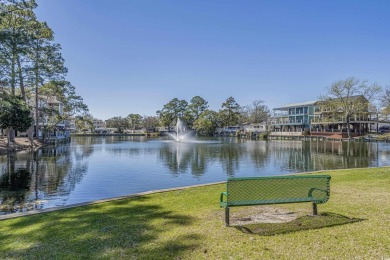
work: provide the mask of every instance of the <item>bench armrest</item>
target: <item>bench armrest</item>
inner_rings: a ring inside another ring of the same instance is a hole
[[[220,207],[226,207],[227,205],[227,192],[222,192],[220,195]],[[226,197],[226,201],[223,201],[223,197],[225,196]]]

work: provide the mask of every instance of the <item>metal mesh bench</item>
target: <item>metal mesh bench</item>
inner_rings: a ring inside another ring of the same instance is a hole
[[[330,181],[331,177],[328,175],[296,175],[294,176],[257,177],[239,178],[228,178],[226,192],[222,192],[220,196],[220,206],[225,208],[225,220],[226,226],[229,226],[229,207],[239,206],[260,205],[275,204],[309,202],[313,202],[313,215],[317,215],[317,205],[328,201],[330,194]]]

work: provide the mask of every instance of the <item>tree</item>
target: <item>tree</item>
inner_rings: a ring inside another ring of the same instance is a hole
[[[353,115],[367,113],[369,108],[369,103],[376,99],[382,88],[377,83],[370,84],[365,80],[362,81],[352,77],[342,80],[332,83],[329,87],[327,87],[324,95],[320,96],[320,106],[327,109],[335,119],[341,115],[347,127],[348,137],[351,138],[350,122]]]
[[[229,97],[222,105],[222,109],[219,111],[223,126],[230,126],[238,124],[241,115],[240,112],[240,106],[235,100],[233,97]]]
[[[19,84],[22,97],[26,99],[25,94],[26,94],[24,82],[25,72],[25,64],[29,62],[27,57],[29,50],[28,46],[31,42],[31,35],[33,28],[37,22],[36,17],[33,11],[37,6],[34,0],[8,0],[0,2],[0,73],[2,80],[7,82],[12,94],[15,95],[16,86]]]
[[[86,104],[85,105],[81,96],[76,95],[75,87],[68,81],[63,80],[61,81],[51,81],[42,86],[40,90],[40,96],[41,106],[39,110],[41,117],[45,117],[45,121],[44,128],[45,132],[51,132],[55,130],[58,124],[64,121],[77,116],[84,115],[88,112],[88,108]]]
[[[384,109],[383,113],[387,115],[390,114],[390,87],[387,87],[384,91],[382,96],[381,94],[380,103],[381,105]]]
[[[199,135],[212,135],[214,134],[217,127],[218,117],[218,113],[212,110],[210,110],[206,109],[194,122],[194,128]]]
[[[41,22],[37,20],[34,10],[37,6],[35,0],[0,0],[0,84],[5,87],[10,89],[11,95],[17,95],[19,91],[23,99],[27,101],[30,97],[35,99],[35,103],[32,105],[35,111],[35,136],[38,137],[40,119],[40,115],[47,110],[51,110],[46,107],[40,109],[39,101],[46,98],[50,98],[52,96],[43,96],[45,87],[51,82],[56,82],[57,89],[60,85],[63,89],[59,95],[54,95],[59,101],[63,103],[65,112],[60,115],[67,118],[70,114],[78,114],[74,111],[84,111],[88,109],[82,101],[82,97],[76,95],[73,87],[70,83],[65,81],[65,76],[67,72],[61,53],[61,46],[54,42],[53,31],[45,22]],[[65,118],[56,117],[61,121]],[[56,111],[52,110],[51,115]],[[34,92],[33,96],[30,92]],[[31,125],[31,132],[33,128]]]
[[[187,125],[187,126],[192,127],[193,124],[199,117],[209,106],[208,107],[208,103],[206,100],[199,96],[195,96],[190,100],[190,104],[188,105],[184,115],[184,119]]]
[[[179,118],[183,118],[184,115],[187,107],[188,106],[188,102],[184,100],[180,100],[177,98],[175,98],[171,100],[171,101],[164,105],[163,109],[156,112],[160,119],[161,123],[165,126],[169,127],[172,122],[176,119]]]
[[[50,34],[51,30],[43,25],[43,27],[38,29],[32,48],[30,57],[32,61],[31,65],[29,68],[29,81],[32,86],[34,86],[35,91],[35,115],[36,133],[36,137],[38,136],[39,124],[40,119],[39,114],[39,106],[40,88],[46,84],[51,81],[59,82],[64,81],[64,78],[67,72],[67,69],[64,65],[64,60],[62,57],[60,52],[61,48],[59,44],[53,44],[50,42],[51,38],[44,38]]]
[[[37,6],[34,0],[4,0],[0,2],[0,81],[2,85],[10,89],[11,95],[16,95],[17,85],[19,85],[22,98],[26,100],[26,92],[24,79],[26,75],[26,65],[29,61],[27,57],[29,50],[29,45],[31,42],[31,34],[33,26],[37,23],[36,17],[33,11]],[[8,134],[12,141],[14,141],[14,131],[11,127]]]
[[[106,123],[107,128],[114,128],[118,129],[118,132],[122,133],[124,130],[129,128],[129,123],[127,119],[119,116],[118,117],[114,117],[109,119],[105,121]]]
[[[89,130],[90,130],[92,133],[94,129],[93,120],[93,116],[87,112],[84,113],[75,117],[75,125],[78,132],[85,132]]]
[[[260,100],[256,100],[252,102],[252,104],[246,106],[244,109],[246,115],[248,120],[248,123],[261,123],[265,121],[266,121],[269,116],[270,112],[269,108],[263,103],[265,102]]]
[[[159,125],[159,121],[158,117],[154,116],[144,116],[142,121],[142,125],[145,129],[149,130],[153,130],[157,128]]]
[[[142,124],[142,120],[143,120],[142,116],[138,114],[130,114],[125,118],[127,119],[129,124],[129,128],[135,130],[140,128]]]
[[[6,127],[8,130],[8,145],[10,145],[10,129],[12,128],[18,131],[26,131],[30,126],[33,120],[31,116],[30,117],[30,112],[29,108],[25,102],[22,97],[14,96],[3,92],[1,97],[0,110],[0,126],[5,129]]]

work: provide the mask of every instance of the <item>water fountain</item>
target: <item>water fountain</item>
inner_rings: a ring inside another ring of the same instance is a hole
[[[176,141],[179,142],[183,142],[187,141],[190,137],[190,135],[191,131],[188,131],[183,121],[179,118],[177,119],[176,128],[176,132],[170,133],[167,134]]]
[[[176,127],[174,132],[167,133],[168,136],[176,143],[197,144],[203,144],[220,143],[220,141],[218,140],[203,139],[195,138],[194,132],[192,129],[188,129],[182,119],[178,118],[177,120]]]

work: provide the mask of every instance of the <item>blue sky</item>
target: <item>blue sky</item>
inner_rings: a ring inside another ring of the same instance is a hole
[[[62,45],[64,59],[69,70],[68,79],[74,84],[95,117],[103,119],[137,113],[144,115],[153,115],[166,103],[175,97],[189,101],[194,96],[199,95],[206,99],[212,109],[218,110],[229,96],[233,96],[240,105],[246,105],[255,100],[264,100],[270,108],[289,103],[314,100],[334,81],[353,76],[390,87],[390,1],[316,1],[310,0],[283,1],[273,0],[268,1],[194,0],[190,1],[174,0],[137,1],[127,0],[38,0],[37,14],[39,19],[47,22],[54,31],[56,41]]]

